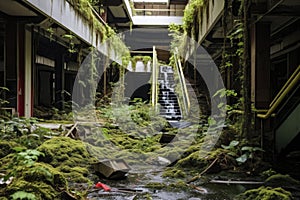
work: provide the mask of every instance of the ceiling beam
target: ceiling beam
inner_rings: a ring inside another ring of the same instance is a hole
[[[119,6],[124,3],[123,2],[122,0],[100,0],[99,3],[100,4],[102,4],[104,6]]]
[[[280,5],[267,15],[270,16],[300,16],[300,6],[292,6]]]

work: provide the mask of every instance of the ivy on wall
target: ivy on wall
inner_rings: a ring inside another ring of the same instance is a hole
[[[191,0],[186,6],[184,11],[183,22],[183,28],[189,37],[193,37],[192,38],[197,40],[197,38],[199,30],[199,26],[202,22],[202,14],[208,2],[208,0]]]
[[[110,50],[113,50],[121,55],[122,55],[126,56],[130,54],[127,48],[120,38],[119,38],[114,30],[109,26],[100,21],[97,18],[93,12],[93,7],[91,6],[98,3],[98,1],[96,0],[68,0],[69,3],[73,6],[76,11],[80,13],[95,30],[100,34],[101,42],[103,42],[110,38]]]
[[[222,24],[224,37],[224,43],[222,49],[222,62],[220,68],[222,75],[227,71],[232,71],[238,75],[235,81],[238,82],[239,87],[237,88],[239,96],[238,106],[243,112],[243,118],[240,129],[241,131],[241,135],[246,136],[248,135],[249,127],[251,127],[251,113],[250,90],[249,53],[249,9],[251,2],[250,0],[225,0]],[[197,41],[198,39],[199,31],[203,25],[204,13],[209,14],[209,5],[208,7],[209,0],[190,0],[184,11],[183,24],[183,36],[187,36]],[[178,36],[172,38],[180,42],[181,42],[180,46],[188,47],[184,40],[179,41]],[[176,34],[178,32],[173,25],[168,27]],[[211,1],[213,4],[217,2]]]

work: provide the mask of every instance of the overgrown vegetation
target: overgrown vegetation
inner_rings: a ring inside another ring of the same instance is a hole
[[[259,187],[261,188],[249,190],[235,198],[237,200],[289,200],[293,199],[291,193],[279,187],[278,188],[264,187]]]
[[[229,90],[220,90],[214,95],[225,96],[234,100],[234,104],[227,105],[225,109],[229,114],[223,132],[214,149],[205,149],[205,141],[214,140],[213,136],[208,134],[208,127],[216,122],[211,118],[199,122],[197,117],[192,125],[183,129],[186,135],[195,139],[184,149],[180,148],[184,141],[173,141],[172,148],[164,150],[165,144],[160,141],[162,134],[179,135],[179,129],[171,127],[165,119],[157,115],[151,106],[140,99],[135,99],[128,105],[122,104],[124,87],[124,82],[121,82],[117,93],[119,101],[113,102],[107,97],[97,101],[97,108],[96,113],[99,121],[77,125],[73,138],[65,137],[67,130],[60,127],[56,130],[52,130],[38,126],[40,120],[35,118],[26,119],[16,118],[0,120],[0,167],[2,180],[7,181],[0,189],[0,199],[54,199],[84,199],[93,185],[93,178],[94,172],[92,166],[101,159],[124,158],[129,165],[139,164],[141,156],[147,164],[162,165],[157,157],[158,153],[165,160],[170,162],[162,175],[167,180],[176,180],[175,184],[152,182],[145,186],[152,189],[173,188],[188,189],[188,183],[193,182],[202,177],[203,173],[217,173],[224,171],[238,172],[246,176],[257,174],[269,167],[262,162],[261,156],[262,150],[257,140],[245,140],[245,122],[230,118],[230,114],[239,108],[246,112],[244,91],[245,85],[241,86],[241,91]],[[284,189],[276,187],[276,183],[287,183],[289,187],[300,183],[285,175],[276,174],[272,171],[265,171],[265,186],[255,189],[249,190],[237,197],[237,199],[292,199],[291,193]],[[182,32],[197,39],[198,27],[202,22],[200,16],[207,2],[206,0],[191,0],[185,11],[184,22],[183,26],[170,25],[170,29],[174,39],[173,43],[184,42],[181,37]],[[244,20],[239,20],[231,33],[226,36],[225,43],[229,41],[232,49],[230,54],[224,50],[222,70],[232,68],[236,63],[232,60],[243,57],[237,61],[241,66],[246,63],[244,34],[245,28]],[[97,23],[89,9],[92,2],[87,0],[71,0],[72,4],[89,20],[105,35],[101,38],[109,37],[115,33],[111,29]],[[122,57],[122,63],[119,67],[120,79],[124,78],[125,68],[131,61],[133,69],[137,61],[141,61],[146,65],[152,58],[147,56],[139,56],[131,57],[127,54]],[[90,70],[87,75],[92,81],[98,77],[95,61],[92,55]],[[56,119],[72,119],[72,114],[61,113],[56,108],[53,112]],[[246,72],[241,69],[239,82],[243,83]],[[92,84],[90,88],[86,87],[92,91],[96,91],[97,85]],[[0,100],[0,108],[7,102]],[[70,43],[73,38],[69,35]],[[171,59],[171,66],[175,61]],[[221,109],[225,105],[219,105]],[[70,46],[71,51],[75,48]],[[96,98],[94,94],[92,98]]]
[[[198,40],[199,27],[202,25],[203,12],[206,7],[208,0],[191,0],[187,5],[184,11],[183,22],[183,28],[187,35],[193,39]]]
[[[62,199],[68,196],[80,197],[84,195],[84,191],[79,191],[77,187],[73,186],[77,183],[83,183],[87,184],[86,188],[90,188],[92,181],[86,177],[89,173],[89,167],[90,163],[95,162],[86,149],[84,143],[65,137],[59,136],[65,134],[65,130],[61,129],[56,130],[56,131],[41,127],[37,125],[37,119],[30,119],[14,118],[8,121],[0,120],[0,150],[1,148],[0,160],[1,180],[7,183],[5,184],[1,183],[0,194],[1,197],[11,197],[11,199]]]

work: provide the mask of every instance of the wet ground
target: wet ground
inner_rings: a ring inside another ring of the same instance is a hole
[[[205,183],[202,184],[196,183],[197,187],[196,189],[190,186],[183,187],[181,186],[176,187],[176,183],[180,180],[176,179],[161,178],[162,170],[157,169],[155,170],[150,170],[142,172],[134,171],[130,171],[126,179],[117,181],[111,180],[107,180],[103,179],[99,181],[108,185],[111,187],[111,191],[106,192],[102,189],[94,189],[88,194],[88,199],[95,200],[107,200],[111,199],[116,200],[128,200],[141,199],[164,200],[220,200],[233,199],[236,195],[245,191],[246,189],[244,186],[240,185],[217,184]],[[151,183],[154,183],[159,186],[155,188],[149,188],[147,185]]]

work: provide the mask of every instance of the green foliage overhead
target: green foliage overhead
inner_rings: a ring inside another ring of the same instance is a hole
[[[201,12],[203,8],[204,8],[207,3],[207,0],[190,0],[186,7],[185,7],[183,19],[183,29],[190,35],[194,23],[197,23],[198,19],[198,12]]]
[[[110,45],[113,50],[120,53],[122,55],[128,55],[129,53],[128,49],[118,36],[117,38],[116,32],[109,26],[100,21],[99,20],[94,14],[92,5],[94,5],[99,2],[96,0],[70,0],[69,2],[72,4],[76,11],[77,11],[87,20],[89,24],[93,26],[93,27],[100,35],[101,41],[103,42],[109,38],[111,38],[110,41]]]

